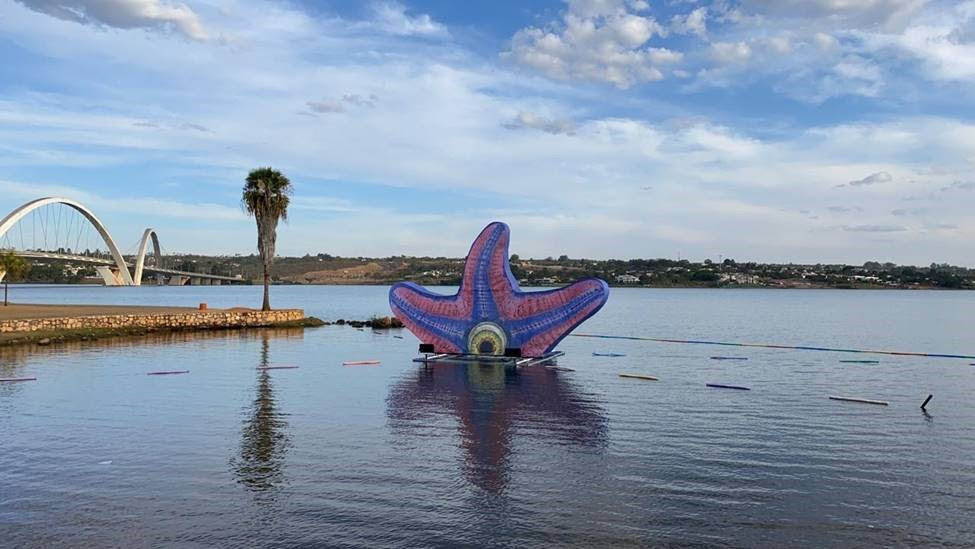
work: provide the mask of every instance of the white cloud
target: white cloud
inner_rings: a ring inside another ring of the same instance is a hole
[[[863,178],[857,180],[849,181],[848,185],[856,187],[857,186],[866,186],[890,182],[894,179],[887,171],[881,171],[869,175]]]
[[[102,25],[122,29],[144,28],[157,30],[162,29],[172,30],[194,40],[206,40],[208,35],[196,13],[183,3],[169,3],[156,0],[16,0],[31,9],[57,18],[84,24]]]
[[[775,91],[804,102],[820,104],[835,97],[857,96],[903,102],[932,92],[925,89],[933,82],[959,82],[975,85],[975,2],[968,0],[955,3],[920,0],[744,0],[738,4],[726,3],[713,4],[709,9],[709,18],[720,23],[708,31],[711,42],[707,56],[693,50],[685,50],[685,69],[691,68],[698,76],[690,88],[735,86],[744,87],[772,79]]]
[[[619,0],[569,0],[569,8],[563,15],[561,21],[555,22],[548,28],[529,27],[519,30],[512,39],[510,49],[501,55],[519,63],[539,70],[548,76],[560,79],[578,79],[608,82],[620,88],[626,88],[637,83],[655,81],[664,78],[660,66],[679,62],[682,58],[681,53],[664,48],[651,46],[647,43],[656,35],[661,35],[667,32],[653,17],[641,15]]]
[[[374,5],[375,22],[385,31],[395,35],[408,36],[444,37],[449,35],[447,28],[442,24],[434,20],[427,14],[409,15],[404,5],[398,2],[382,2]]]
[[[783,36],[777,36],[766,39],[765,43],[770,51],[782,56],[790,54],[792,51],[792,45],[789,39]]]
[[[357,204],[349,200],[326,196],[316,196],[298,195],[293,197],[290,206],[292,209],[328,212],[355,212],[360,209]]]
[[[571,120],[563,119],[546,118],[530,112],[520,112],[513,120],[502,125],[508,129],[517,129],[530,128],[553,134],[566,134],[573,135],[575,132],[575,125]]]
[[[34,182],[24,182],[5,180],[0,180],[0,188],[4,195],[19,203],[9,202],[10,209],[30,200],[45,196],[54,196],[75,199],[91,209],[111,228],[104,213],[147,216],[153,219],[169,218],[226,221],[231,220],[240,220],[245,217],[240,209],[222,204],[186,202],[155,198],[110,197],[68,185],[53,185]],[[121,242],[129,240],[118,235],[113,235]]]
[[[375,108],[379,98],[374,94],[365,95],[361,94],[343,94],[340,100],[336,101],[331,100],[313,101],[307,101],[305,104],[308,110],[299,112],[299,114],[308,114],[312,115],[319,114],[344,113],[347,109],[347,106],[353,109],[360,108]]]
[[[711,45],[711,56],[718,64],[726,64],[743,63],[749,60],[752,55],[752,49],[750,45],[742,41],[737,42],[716,42]]]
[[[357,107],[374,108],[379,98],[374,94],[370,94],[367,96],[359,94],[344,94],[341,100]]]
[[[686,80],[684,90],[695,91],[707,87],[742,87],[771,82],[773,91],[816,106],[837,97],[889,98],[898,103],[922,93],[925,81],[957,81],[975,84],[975,1],[950,4],[920,0],[767,0],[719,1],[672,16],[666,26],[625,0],[567,0],[568,7],[555,22],[520,29],[502,56],[556,79],[608,82],[620,88],[663,79],[667,73]],[[693,41],[682,35],[701,37]]]
[[[848,226],[842,226],[843,231],[854,232],[889,233],[896,232],[902,232],[907,230],[907,227],[896,225],[860,225]]]
[[[707,35],[706,21],[707,17],[707,8],[703,7],[699,7],[684,15],[677,14],[672,17],[670,29],[673,32],[679,34],[694,34],[703,38]]]
[[[518,30],[504,56],[555,79],[605,81],[621,88],[662,79],[669,73],[681,78],[694,74],[684,89],[693,91],[706,87],[745,87],[770,80],[774,91],[803,102],[819,105],[841,95],[891,99],[897,103],[921,93],[925,82],[949,81],[975,84],[975,1],[951,3],[916,0],[765,0],[719,1],[671,16],[668,25],[661,25],[647,12],[637,11],[633,3],[622,0],[567,0],[568,8],[557,21]],[[704,40],[689,40],[681,35],[699,36]]]
[[[331,113],[341,113],[345,111],[342,105],[334,102],[326,101],[310,101],[306,103],[308,110],[314,113],[324,114]]]
[[[802,19],[805,25],[821,25],[826,28],[895,29],[905,24],[927,4],[927,0],[743,0],[740,9],[744,14],[756,14],[773,18]]]
[[[513,252],[540,257],[565,253],[575,257],[728,256],[763,260],[860,261],[880,254],[899,262],[931,263],[932,258],[970,264],[975,194],[961,186],[975,179],[975,125],[961,119],[904,116],[799,127],[772,121],[708,120],[651,98],[601,89],[589,108],[577,90],[463,53],[456,44],[392,37],[340,21],[314,18],[281,4],[232,4],[218,29],[240,38],[231,46],[180,40],[160,44],[134,33],[99,33],[14,6],[0,21],[0,31],[26,50],[47,57],[46,76],[73,84],[62,94],[7,91],[0,97],[0,169],[4,178],[43,171],[45,181],[117,201],[96,206],[115,233],[138,235],[148,214],[187,211],[197,217],[155,222],[172,250],[242,252],[241,229],[253,230],[236,207],[242,178],[256,163],[268,163],[285,171],[296,185],[295,210],[278,243],[285,254],[325,251],[347,255],[464,254],[473,234],[497,217],[513,224]],[[416,203],[375,206],[390,196],[409,196],[440,195],[458,208],[415,213]],[[831,192],[835,184],[884,172],[893,175],[887,183],[868,186],[870,192]],[[922,196],[937,218],[891,216],[910,196]],[[344,109],[347,115],[312,117],[295,115],[310,101]],[[37,191],[28,185],[20,196],[0,188],[0,212],[9,210]],[[893,227],[906,220],[905,230],[886,233],[887,243],[869,242],[870,231],[840,227]],[[784,32],[797,55],[819,50],[810,37]],[[158,181],[183,185],[169,195],[141,203],[146,188],[164,189]],[[220,204],[229,228],[208,226],[208,204]],[[755,37],[748,64],[775,59]],[[828,210],[842,194],[844,207],[862,209],[855,218]],[[619,8],[619,3],[603,2],[580,7],[586,14]],[[930,223],[958,226],[950,234],[921,232]],[[850,51],[829,58],[829,67],[850,61]],[[381,227],[383,239],[373,231],[347,231],[350,226]],[[205,227],[212,238],[200,242],[195,227]],[[181,124],[198,124],[209,132],[180,129]],[[823,222],[798,211],[822,212]],[[204,205],[185,204],[181,192]],[[343,199],[330,197],[339,184]],[[88,74],[106,75],[93,83]]]
[[[877,65],[863,57],[855,55],[849,55],[834,66],[834,72],[839,75],[847,79],[854,80],[860,80],[870,82],[879,82],[883,77],[883,73]]]
[[[839,48],[839,41],[833,36],[824,32],[817,32],[812,36],[815,43],[821,50],[828,51],[833,51]]]
[[[901,35],[873,37],[870,42],[877,47],[891,46],[901,49],[920,60],[933,78],[941,80],[964,81],[975,82],[975,40],[961,32],[965,25],[975,26],[975,12],[933,24],[920,25],[909,28]]]

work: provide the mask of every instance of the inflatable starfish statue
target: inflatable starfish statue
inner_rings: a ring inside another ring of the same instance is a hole
[[[442,295],[431,292],[412,282],[399,282],[391,288],[389,298],[392,311],[421,342],[430,345],[435,353],[541,357],[552,351],[558,343],[576,327],[598,311],[608,301],[609,289],[605,281],[595,278],[583,279],[563,288],[548,291],[522,292],[510,268],[508,251],[510,235],[509,226],[500,222],[493,222],[483,229],[474,242],[467,257],[459,291],[454,295]]]

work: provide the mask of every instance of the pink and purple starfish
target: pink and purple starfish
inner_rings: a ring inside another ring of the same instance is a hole
[[[605,281],[595,278],[584,279],[563,288],[538,292],[522,292],[510,268],[508,252],[510,231],[506,223],[494,222],[485,227],[474,242],[466,259],[463,277],[458,294],[447,296],[433,293],[412,282],[397,283],[390,290],[389,298],[392,311],[422,343],[432,344],[435,353],[466,353],[486,355],[498,355],[514,352],[526,357],[539,357],[549,352],[576,327],[598,311],[608,301],[609,289]]]

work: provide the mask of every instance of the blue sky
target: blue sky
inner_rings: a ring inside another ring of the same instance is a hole
[[[286,2],[258,0],[0,0],[0,209],[3,213],[34,197],[55,194],[79,199],[96,210],[120,242],[135,240],[145,226],[155,226],[167,250],[208,253],[250,253],[254,229],[237,204],[247,170],[269,164],[287,173],[296,188],[289,224],[280,228],[279,253],[290,255],[324,252],[345,255],[463,255],[479,228],[497,218],[512,225],[512,251],[523,256],[736,258],[755,261],[951,263],[975,266],[975,117],[970,100],[975,82],[975,3],[922,0],[668,0],[558,0],[530,2],[382,1]]]

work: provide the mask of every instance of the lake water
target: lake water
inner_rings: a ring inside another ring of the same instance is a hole
[[[414,364],[417,341],[407,331],[383,333],[333,326],[314,329],[180,334],[0,350],[0,377],[37,376],[38,381],[0,385],[0,547],[93,546],[582,546],[695,544],[745,546],[975,545],[975,370],[974,361],[567,338],[559,365],[576,371]],[[974,354],[975,292],[613,289],[608,305],[579,331],[625,335]],[[261,287],[12,287],[11,297],[20,302],[257,306]],[[361,319],[388,312],[385,287],[273,287],[275,307],[298,307],[324,319]],[[887,400],[887,407],[830,401],[829,393]],[[381,367],[342,367],[342,360],[380,359]],[[750,386],[750,392],[706,388],[710,382]],[[659,376],[659,382],[619,378],[621,372]],[[188,376],[145,376],[149,370],[184,370]],[[298,369],[258,371],[260,365],[298,365]],[[714,355],[748,357],[748,361],[711,361]],[[935,395],[925,414],[918,408],[928,393]],[[621,358],[593,357],[592,352],[625,353]],[[879,364],[840,363],[850,359],[877,359]]]

